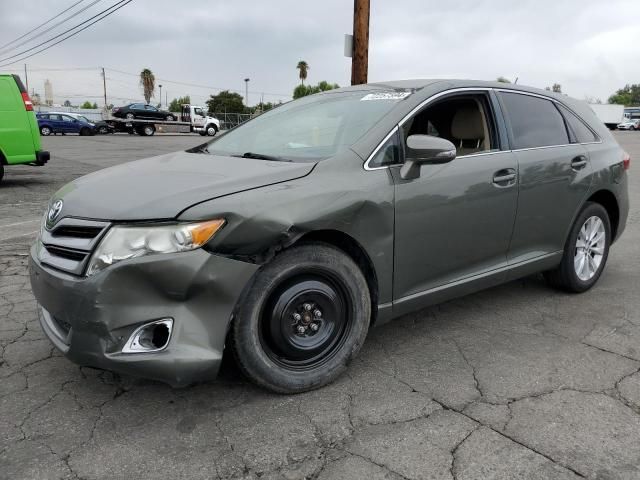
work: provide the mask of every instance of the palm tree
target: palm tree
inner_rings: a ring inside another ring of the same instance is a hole
[[[306,61],[300,60],[302,61],[299,61],[296,68],[299,70],[299,77],[301,81],[301,84],[304,85],[304,80],[306,80],[308,74],[309,66]]]
[[[154,97],[155,83],[155,77],[151,70],[145,67],[140,74],[140,84],[143,90],[143,94],[147,104],[149,104],[151,98]]]

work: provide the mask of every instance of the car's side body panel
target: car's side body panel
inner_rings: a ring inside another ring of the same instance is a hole
[[[41,149],[40,139],[34,112],[26,110],[21,94],[20,88],[13,75],[0,75],[0,151],[7,164],[29,163],[36,161],[36,152]]]

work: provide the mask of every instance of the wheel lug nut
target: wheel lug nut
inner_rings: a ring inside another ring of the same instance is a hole
[[[294,313],[293,315],[293,319],[296,321],[300,321],[301,319],[301,315],[298,313]]]
[[[322,317],[322,313],[319,309],[315,309],[317,310],[313,310],[315,311],[313,312],[315,317],[320,318]]]
[[[304,334],[306,330],[307,329],[303,326],[298,326],[297,328],[297,332],[300,334]]]
[[[316,331],[320,328],[319,327],[317,324],[314,323],[310,325],[311,330],[315,332]]]
[[[303,306],[304,310],[309,311],[313,308],[312,307],[311,304],[307,303],[306,302]]]

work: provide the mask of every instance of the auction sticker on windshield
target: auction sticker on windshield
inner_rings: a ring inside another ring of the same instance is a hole
[[[364,97],[360,99],[361,101],[380,100],[400,100],[405,98],[411,94],[411,92],[385,92],[383,93],[373,93],[365,95]]]

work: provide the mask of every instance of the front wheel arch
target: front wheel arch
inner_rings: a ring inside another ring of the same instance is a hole
[[[328,244],[340,250],[351,258],[358,266],[362,272],[367,282],[371,299],[371,318],[370,325],[374,326],[377,319],[377,310],[379,299],[379,292],[378,281],[376,271],[370,257],[362,245],[355,239],[346,233],[336,230],[317,230],[305,234],[296,241],[295,245],[320,242]]]

